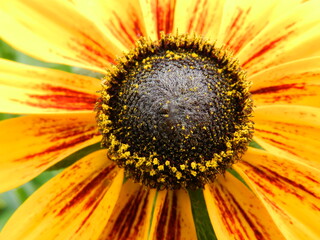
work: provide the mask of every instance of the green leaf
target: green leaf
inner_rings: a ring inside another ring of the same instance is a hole
[[[197,190],[190,190],[188,191],[191,202],[192,212],[195,224],[198,240],[217,240],[217,238],[214,231],[209,217],[208,212],[204,198],[203,192],[202,188]]]
[[[266,150],[264,148],[259,145],[256,141],[252,140],[249,144],[249,146],[255,148],[263,150]]]
[[[0,41],[0,57],[6,59],[11,60],[30,65],[42,67],[55,69],[62,70],[68,72],[72,72],[72,67],[70,66],[59,64],[46,62],[38,60],[16,50],[3,41],[1,39]]]
[[[0,114],[0,120],[3,120],[16,117],[19,117],[20,115],[13,114],[1,113]]]
[[[57,170],[65,168],[71,165],[80,159],[91,153],[101,149],[100,142],[98,143],[91,145],[79,150],[72,154],[60,161],[56,164],[49,168],[47,171]]]
[[[228,169],[226,170],[230,173],[244,184],[247,188],[251,190],[247,183],[245,181],[237,171],[231,168],[232,169]]]
[[[16,60],[17,55],[17,51],[1,40],[0,41],[0,57],[3,58],[12,60]]]

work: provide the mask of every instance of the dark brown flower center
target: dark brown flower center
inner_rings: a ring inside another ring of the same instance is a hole
[[[108,156],[120,166],[125,168],[127,176],[150,187],[160,189],[167,188],[171,189],[188,188],[193,189],[202,188],[205,183],[213,180],[218,173],[222,173],[236,161],[245,150],[247,145],[251,138],[252,124],[249,119],[251,111],[251,102],[248,91],[248,86],[239,67],[221,51],[217,51],[214,46],[196,37],[189,38],[185,36],[163,36],[159,41],[151,43],[144,41],[140,41],[137,48],[132,51],[120,62],[115,70],[104,81],[101,99],[97,104],[97,118],[103,138],[102,145],[108,149]]]

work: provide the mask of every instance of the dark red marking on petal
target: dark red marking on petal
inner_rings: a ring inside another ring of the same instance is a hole
[[[225,43],[226,43],[227,46],[229,46],[231,41],[234,40],[235,35],[236,35],[243,24],[245,20],[245,16],[248,15],[251,9],[252,8],[247,9],[246,13],[240,8],[237,9],[237,14],[230,26],[226,31],[227,32],[230,34],[227,34],[228,38]]]
[[[74,110],[93,110],[98,96],[90,94],[62,87],[58,87],[47,84],[44,84],[40,86],[34,86],[39,89],[43,89],[47,94],[45,95],[31,94],[27,94],[31,100],[29,101],[22,101],[18,99],[10,99],[13,101],[17,102],[31,106],[46,109],[63,109],[71,111]]]
[[[190,12],[190,17],[189,22],[187,28],[188,32],[192,32],[194,31],[200,34],[206,34],[205,30],[205,26],[208,25],[209,17],[209,11],[211,10],[208,6],[208,0],[201,0],[197,2],[196,2],[193,10],[191,14]],[[202,15],[197,19],[191,16],[196,16],[198,15]]]
[[[285,220],[291,224],[293,224],[292,219],[291,221],[291,217],[289,217],[287,213],[277,205],[278,204],[272,201],[268,198],[264,196],[263,197],[264,201],[265,201],[271,206],[272,206],[273,209],[281,215],[287,219]]]
[[[55,154],[36,166],[38,168],[43,167],[41,166],[47,165],[50,160],[51,159],[59,155],[59,153],[61,150],[69,148],[74,146],[75,145],[82,143],[92,138],[94,136],[90,135],[86,135],[88,136],[82,136],[66,143],[63,143],[59,145],[48,148],[41,152],[33,154],[27,156],[22,159],[18,159],[15,161],[28,160],[37,157],[46,155],[47,154]]]
[[[271,41],[266,45],[264,46],[257,52],[252,56],[246,60],[246,61],[242,63],[242,67],[246,68],[252,61],[278,46],[279,43],[284,40],[288,38],[293,32],[293,31],[289,32],[288,32],[285,34],[272,41]],[[287,26],[287,29],[295,25],[293,24],[289,25],[291,26]]]
[[[175,12],[176,0],[170,1],[165,1],[167,5],[159,4],[160,0],[156,0],[155,3],[154,13],[156,17],[156,24],[157,28],[158,38],[160,38],[160,32],[164,32],[166,34],[171,33],[173,29],[173,25]]]
[[[262,166],[259,168],[247,162],[243,162],[246,166],[250,167],[251,171],[252,171],[266,181],[275,186],[279,189],[289,194],[291,194],[301,200],[304,200],[304,197],[299,194],[296,190],[297,189],[298,189],[315,198],[320,199],[320,196],[318,196],[314,193],[301,184],[285,177],[270,169]],[[260,180],[258,179],[251,179],[256,183],[260,182]],[[265,191],[270,194],[271,193],[270,189],[269,191]],[[274,196],[274,192],[270,195]],[[260,184],[259,187],[261,186]]]
[[[300,157],[299,156],[295,151],[290,150],[290,148],[292,149],[294,148],[281,142],[275,140],[271,138],[263,137],[265,136],[259,136],[262,138],[267,141],[271,142],[272,145],[276,145],[276,147],[285,151],[295,156],[296,156]]]
[[[171,192],[166,195],[166,198],[164,202],[158,223],[158,225],[156,231],[156,239],[162,239],[173,240],[180,239],[181,233],[181,229],[180,216],[177,205],[178,203],[178,199],[176,193],[177,192]],[[169,194],[172,194],[172,198],[170,202],[169,198]]]
[[[299,183],[287,178],[268,168],[264,167],[262,167],[265,171],[269,173],[269,175],[273,175],[273,179],[278,179],[273,182],[277,184],[277,186],[282,186],[284,187],[280,189],[282,189],[288,193],[290,193],[294,195],[300,199],[301,200],[305,199],[297,193],[296,190],[292,189],[288,189],[285,185],[286,184],[288,184],[292,186],[297,189],[299,189],[315,198],[320,199],[320,196],[318,196],[313,192],[307,189],[306,187]],[[280,182],[279,183],[279,184],[276,183]],[[285,184],[283,184],[284,182]]]
[[[121,21],[121,16],[119,16],[117,12],[113,11],[112,13],[116,19],[116,21],[112,20],[110,20],[107,27],[119,41],[127,47],[131,47],[136,41],[139,37],[143,36],[143,30],[142,32],[141,22],[138,17],[137,13],[132,10],[133,8],[131,5],[128,9],[128,11],[130,11],[127,16],[130,16],[130,23],[124,23],[122,19]],[[133,30],[133,33],[130,32]]]
[[[114,60],[110,55],[105,53],[106,49],[108,49],[108,46],[103,46],[89,35],[83,32],[80,32],[81,35],[91,43],[89,44],[80,44],[85,47],[84,48],[88,50],[94,54],[108,60],[110,62],[114,62]],[[93,49],[93,47],[96,47],[96,49]]]
[[[95,136],[101,135],[97,132],[96,127],[92,127],[82,131],[67,131],[69,132],[64,134],[66,134],[65,141],[57,145],[52,146],[37,153],[30,154],[19,159],[16,159],[15,162],[28,161],[31,159],[38,157],[42,157],[47,155],[51,156],[42,161],[37,167],[40,167],[47,164],[50,160],[51,159],[57,156],[58,156],[61,151],[62,150],[70,148],[78,144],[80,144],[91,139]],[[60,133],[56,130],[52,130],[52,134],[53,139],[50,141],[54,141],[59,139],[59,136],[56,136]]]
[[[228,192],[229,197],[231,198],[233,203],[237,206],[238,209],[246,221],[249,225],[251,230],[252,230],[256,238],[256,239],[260,240],[265,239],[263,235],[258,229],[254,223],[250,218],[246,212],[240,205],[232,195],[232,194]]]
[[[90,198],[86,200],[84,207],[86,209],[92,208],[93,211],[95,208],[103,198],[104,194],[110,186],[110,184],[101,184],[107,180],[112,181],[114,175],[110,176],[110,174],[116,167],[113,163],[103,170],[91,180],[77,185],[75,190],[77,193],[57,214],[59,216],[66,214],[70,208],[82,202],[90,195]],[[89,214],[85,220],[90,216],[90,211]],[[60,200],[63,201],[65,200]]]
[[[273,132],[261,129],[255,128],[255,131],[260,132],[261,132],[273,135],[280,137],[282,137],[286,139],[288,139],[288,138],[283,136],[280,134],[276,132]]]
[[[304,177],[306,178],[310,181],[311,181],[316,184],[320,186],[320,182],[319,182],[316,180],[307,175],[307,176]]]
[[[275,86],[266,87],[262,88],[252,91],[250,92],[253,94],[267,94],[280,92],[285,91],[289,89],[297,89],[304,90],[306,85],[306,83],[294,83],[290,84],[286,84]]]
[[[320,213],[320,207],[314,204],[312,204],[312,208],[316,211],[319,211]]]
[[[148,193],[150,193],[141,187],[137,192],[128,199],[126,204],[123,208],[118,216],[118,218],[114,220],[113,224],[113,228],[109,234],[107,239],[115,239],[122,240],[133,239],[137,239],[139,232],[140,228],[145,220],[147,215],[146,211],[148,203]]]
[[[239,228],[236,228],[232,229],[232,226],[235,226],[236,222],[236,221],[240,223],[241,223],[236,210],[229,201],[226,201],[222,196],[219,189],[215,188],[216,189],[211,189],[211,192],[214,191],[213,195],[214,195],[218,202],[218,207],[221,212],[222,216],[221,220],[223,221],[224,225],[229,233],[234,234],[234,235],[239,237],[239,239],[248,239],[249,237],[246,229],[242,228],[246,236],[247,237],[243,236],[243,235]]]
[[[263,95],[264,99],[262,100],[267,103],[274,103],[282,101],[284,101],[288,103],[292,103],[295,100],[300,98],[307,97],[317,96],[317,92],[316,91],[312,92],[308,91],[307,87],[308,89],[307,83],[295,83],[291,84],[286,84],[275,86],[261,88],[250,92],[254,95],[252,96],[259,95]],[[287,91],[294,90],[298,90],[296,89],[300,90],[293,93],[293,94]],[[303,79],[304,75],[301,75],[300,78]],[[278,80],[281,81],[281,79]]]
[[[75,56],[78,58],[72,58],[69,56],[61,56],[64,58],[69,59],[73,61],[79,62],[79,60],[85,61],[83,62],[85,63],[89,63],[96,67],[102,68],[103,69],[108,67],[105,63],[101,62],[102,59],[106,60],[110,63],[115,64],[115,60],[113,58],[112,54],[106,52],[107,49],[110,49],[110,46],[103,46],[98,42],[85,33],[83,32],[79,32],[79,34],[84,38],[82,39],[72,38],[72,43],[69,43],[69,47],[79,53]]]

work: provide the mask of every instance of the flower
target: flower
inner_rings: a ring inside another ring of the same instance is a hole
[[[247,73],[247,79],[252,82],[251,92],[255,106],[253,120],[255,124],[254,141],[263,148],[249,147],[242,160],[233,165],[233,169],[205,186],[203,193],[211,224],[218,239],[316,239],[320,237],[319,223],[320,190],[319,155],[320,111],[319,90],[320,86],[319,1],[270,1],[255,3],[248,1],[223,0],[179,1],[134,0],[108,1],[55,0],[44,3],[39,0],[11,0],[0,2],[1,37],[14,47],[41,60],[79,67],[105,74],[119,56],[133,47],[137,39],[142,35],[156,41],[162,33],[195,33],[230,49]],[[130,180],[123,181],[124,171],[106,158],[106,150],[97,150],[81,158],[34,193],[15,213],[4,228],[0,236],[4,239],[196,239],[204,223],[195,222],[188,194],[183,190],[164,190],[146,189]],[[0,189],[6,191],[21,185],[62,160],[84,148],[99,142],[101,138],[96,125],[93,109],[100,89],[100,81],[95,78],[61,71],[30,66],[1,59],[1,92],[0,111],[27,115],[17,118],[6,120],[0,123],[1,134]]]

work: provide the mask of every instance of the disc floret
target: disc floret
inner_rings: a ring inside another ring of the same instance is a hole
[[[158,41],[153,42],[143,39],[138,40],[135,48],[119,60],[118,64],[111,70],[102,83],[101,97],[97,103],[97,120],[102,136],[102,144],[108,151],[108,157],[124,168],[127,176],[151,188],[164,189],[175,189],[184,188],[193,189],[202,188],[207,183],[214,180],[217,175],[222,173],[241,157],[251,139],[253,126],[250,117],[252,110],[252,102],[250,98],[249,85],[242,70],[227,52],[209,43],[200,37],[185,35],[163,35]]]

